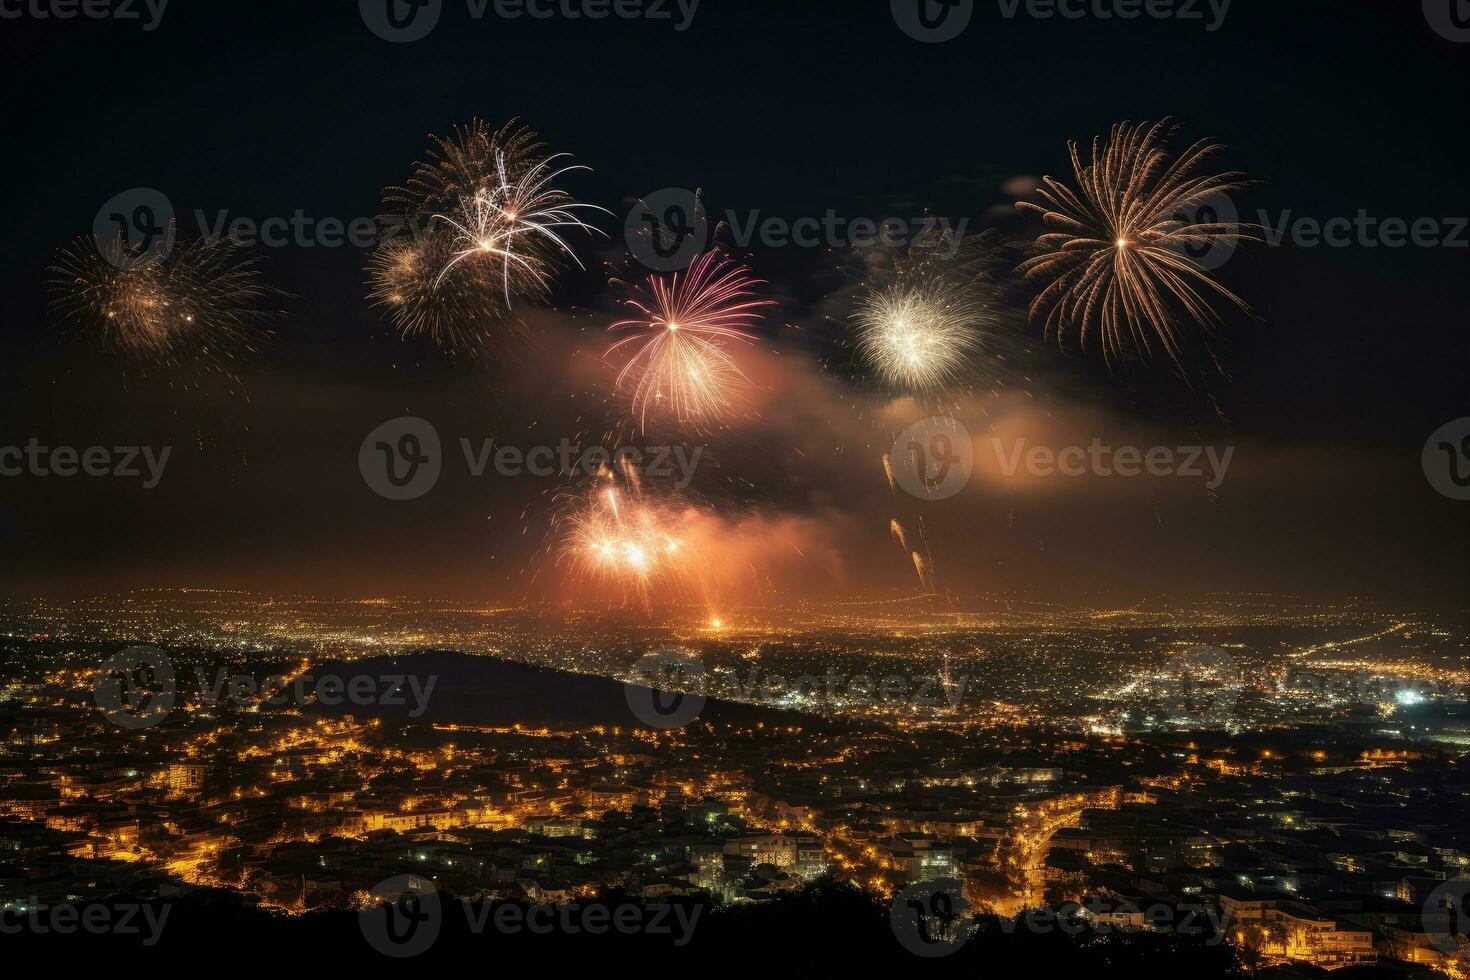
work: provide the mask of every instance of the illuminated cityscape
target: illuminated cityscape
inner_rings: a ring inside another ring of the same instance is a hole
[[[349,978],[515,971],[533,976],[1069,978],[1143,980],[1470,980],[1470,439],[1465,90],[1470,0],[755,0],[1,0],[12,167],[0,282],[0,946],[13,970],[240,971]]]

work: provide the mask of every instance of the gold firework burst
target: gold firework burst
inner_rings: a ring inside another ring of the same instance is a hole
[[[173,364],[187,357],[218,364],[253,351],[264,323],[276,314],[262,307],[264,302],[281,294],[264,279],[260,258],[244,245],[229,238],[180,241],[166,254],[155,258],[117,238],[101,248],[93,237],[83,237],[58,252],[48,284],[52,310],[62,319],[103,340],[111,349],[144,360]]]
[[[537,134],[514,121],[494,132],[477,119],[448,139],[435,137],[425,160],[416,164],[407,183],[384,190],[386,213],[379,221],[397,233],[378,249],[369,265],[369,297],[384,309],[405,336],[422,333],[451,346],[505,322],[516,299],[545,300],[562,261],[581,264],[564,235],[568,230],[599,231],[579,218],[581,212],[606,209],[578,203],[554,184],[560,176],[587,167],[554,167],[565,154],[547,155]]]
[[[1207,140],[1195,143],[1176,159],[1170,157],[1165,140],[1173,128],[1166,122],[1115,125],[1108,140],[1094,139],[1090,161],[1084,161],[1076,143],[1068,144],[1078,191],[1047,176],[1037,191],[1045,203],[1020,202],[1019,208],[1037,214],[1048,227],[1059,229],[1036,240],[1041,252],[1019,266],[1027,278],[1050,280],[1031,305],[1033,318],[1047,309],[1046,334],[1061,336],[1068,327],[1076,328],[1083,344],[1092,332],[1098,334],[1106,356],[1120,354],[1132,343],[1147,355],[1155,338],[1178,365],[1181,357],[1180,314],[1208,332],[1220,326],[1220,317],[1211,304],[1212,295],[1248,312],[1247,303],[1215,280],[1191,252],[1261,240],[1260,227],[1227,220],[1202,220],[1215,201],[1250,184],[1241,173],[1197,175],[1196,171],[1223,147]]]

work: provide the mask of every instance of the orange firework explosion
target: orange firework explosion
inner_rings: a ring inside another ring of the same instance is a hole
[[[645,494],[635,478],[627,477],[621,484],[612,473],[604,471],[595,478],[592,490],[559,518],[563,540],[561,556],[579,580],[617,589],[626,599],[635,596],[647,605],[656,590],[680,591],[693,577],[699,557],[685,525],[689,512],[675,501],[660,502]]]
[[[1046,335],[1061,334],[1069,326],[1077,328],[1084,345],[1090,332],[1099,332],[1105,356],[1122,352],[1130,340],[1147,355],[1153,334],[1177,365],[1180,361],[1180,336],[1176,313],[1181,311],[1207,332],[1222,322],[1208,299],[1211,293],[1248,312],[1247,303],[1217,282],[1188,250],[1227,247],[1261,239],[1259,227],[1230,221],[1201,221],[1200,216],[1225,194],[1249,186],[1242,174],[1192,175],[1221,146],[1204,140],[1171,161],[1165,143],[1170,127],[1162,122],[1115,125],[1107,142],[1094,139],[1090,164],[1084,164],[1077,143],[1068,144],[1079,193],[1048,176],[1038,191],[1046,204],[1020,203],[1020,208],[1038,214],[1046,225],[1060,230],[1042,235],[1036,243],[1043,251],[1020,266],[1025,276],[1051,280],[1030,307],[1033,316],[1048,308]]]
[[[93,237],[84,237],[58,252],[49,283],[52,310],[62,318],[102,338],[111,348],[139,358],[173,364],[186,357],[217,364],[253,351],[258,327],[274,315],[260,307],[262,302],[280,294],[266,282],[259,266],[260,259],[232,238],[178,242],[166,255],[151,257],[117,237],[103,250]]]
[[[679,421],[700,425],[721,417],[732,407],[734,394],[746,380],[727,348],[731,342],[749,342],[754,339],[747,331],[760,317],[759,309],[774,305],[772,301],[754,299],[754,287],[762,283],[750,277],[748,268],[736,265],[716,250],[701,255],[685,272],[652,277],[625,302],[640,315],[614,324],[611,330],[635,329],[637,333],[614,344],[606,353],[611,357],[625,347],[637,348],[618,374],[616,390],[631,389],[631,403],[643,426],[650,414],[667,413]]]

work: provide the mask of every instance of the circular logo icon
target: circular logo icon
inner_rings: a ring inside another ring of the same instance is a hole
[[[940,879],[932,881],[916,883],[905,888],[896,896],[890,909],[890,924],[895,936],[903,947],[918,956],[932,959],[947,956],[959,950],[970,938],[972,926],[969,903],[964,899],[962,883],[957,879]]]
[[[387,879],[372,889],[370,893],[371,906],[359,911],[359,925],[363,936],[372,948],[383,955],[395,958],[408,958],[421,955],[433,946],[439,936],[443,921],[443,904],[435,884],[419,875],[405,874]]]
[[[1470,417],[1463,417],[1447,423],[1435,432],[1425,444],[1421,459],[1424,472],[1431,485],[1441,494],[1455,500],[1470,500]]]
[[[1450,956],[1458,955],[1470,948],[1470,878],[1458,878],[1441,883],[1430,894],[1423,905],[1422,921],[1425,935],[1436,948]]]
[[[154,262],[167,256],[172,249],[176,238],[176,225],[171,201],[155,188],[137,187],[116,195],[99,208],[94,220],[93,233],[99,252],[118,268]]]
[[[392,43],[407,43],[421,40],[435,29],[442,13],[443,0],[359,0],[360,14],[367,27],[379,38]]]
[[[930,417],[911,425],[896,438],[887,462],[894,482],[914,497],[927,500],[941,500],[955,496],[968,484],[973,468],[973,443],[967,428],[956,419],[945,417]]]
[[[1431,27],[1439,34],[1448,40],[1461,43],[1470,42],[1470,0],[1423,0],[1424,14]]]
[[[675,648],[668,648],[644,655],[635,663],[632,673],[635,679],[625,683],[624,691],[627,704],[637,718],[650,728],[669,729],[681,727],[697,718],[705,705],[706,675],[704,663],[697,654]]]
[[[928,43],[940,43],[952,40],[957,37],[968,27],[974,12],[974,0],[891,0],[891,9],[894,20],[903,32],[917,41]]]
[[[1223,267],[1236,252],[1239,244],[1234,235],[1234,226],[1239,223],[1239,213],[1231,197],[1223,192],[1213,192],[1193,202],[1191,206],[1174,214],[1170,217],[1179,224],[1167,245],[1201,270],[1212,271]]]
[[[359,466],[364,480],[373,491],[386,499],[401,501],[416,499],[425,495],[436,485],[442,471],[443,459],[438,433],[431,423],[419,417],[401,417],[384,423],[369,433],[360,447]]]
[[[685,269],[704,251],[708,241],[708,221],[698,192],[680,188],[665,188],[649,195],[636,203],[627,216],[624,232],[628,249],[644,266],[655,271],[667,272]]]
[[[170,660],[161,649],[151,646],[133,646],[120,651],[103,665],[94,682],[94,701],[107,719],[117,726],[128,729],[140,729],[153,726],[164,720],[172,712],[176,697],[175,673]]]
[[[1174,717],[1185,717],[1194,723],[1211,727],[1223,727],[1230,718],[1238,697],[1241,674],[1233,657],[1222,649],[1209,646],[1191,648],[1170,662],[1162,687],[1162,710]]]

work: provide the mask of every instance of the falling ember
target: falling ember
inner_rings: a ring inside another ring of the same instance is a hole
[[[918,579],[919,585],[921,589],[927,589],[931,587],[928,581],[928,564],[919,552],[913,551],[911,556]]]
[[[901,524],[897,519],[893,519],[890,525],[890,532],[901,550],[908,551],[908,547],[905,534]]]
[[[1048,281],[1030,307],[1033,318],[1049,308],[1044,327],[1049,337],[1075,327],[1083,344],[1092,333],[1098,333],[1105,357],[1135,346],[1147,355],[1155,338],[1177,365],[1181,359],[1180,313],[1209,333],[1223,322],[1209,301],[1210,294],[1245,311],[1246,302],[1217,282],[1190,252],[1262,240],[1260,227],[1229,221],[1203,221],[1199,216],[1216,198],[1249,185],[1242,174],[1192,175],[1195,170],[1223,147],[1201,140],[1171,162],[1165,143],[1168,122],[1115,125],[1107,141],[1094,139],[1090,162],[1083,161],[1077,143],[1068,144],[1078,191],[1047,176],[1038,191],[1045,204],[1021,202],[1018,207],[1036,214],[1054,231],[1039,236],[1040,253],[1019,266],[1026,277]]]
[[[615,343],[606,353],[610,358],[627,348],[634,352],[621,369],[614,388],[630,391],[632,409],[643,427],[650,415],[661,414],[698,425],[715,421],[731,409],[735,393],[747,381],[728,350],[732,342],[751,342],[754,338],[747,332],[760,318],[760,310],[775,303],[755,298],[754,288],[761,283],[716,250],[701,255],[685,272],[650,277],[625,303],[639,315],[613,324],[611,330],[633,330],[637,333]]]

